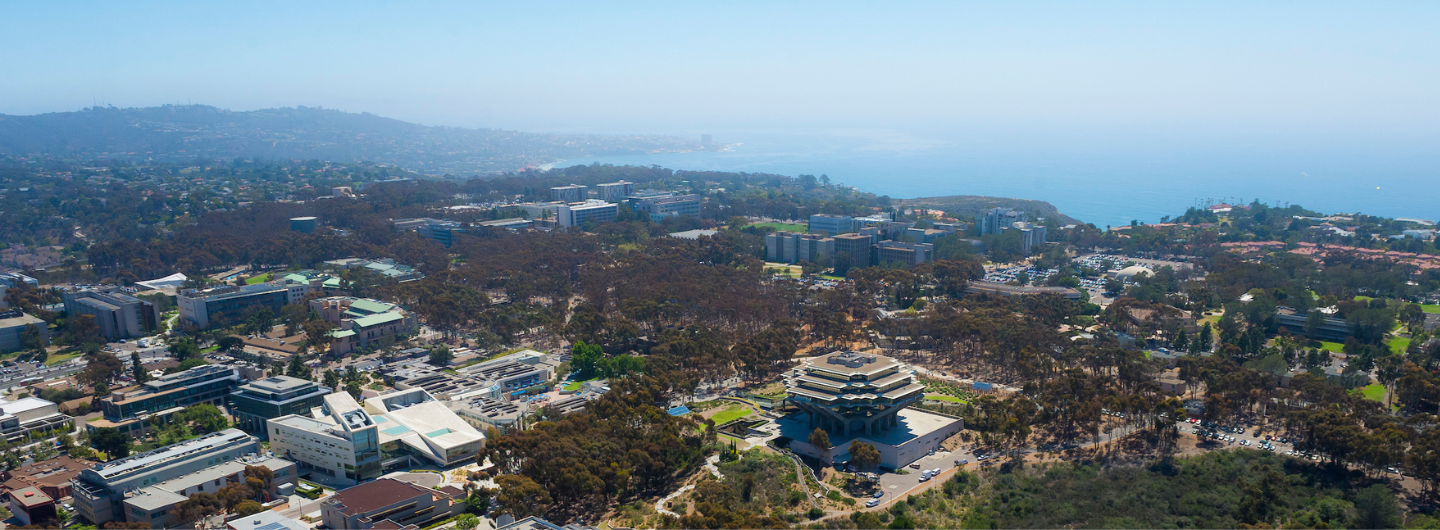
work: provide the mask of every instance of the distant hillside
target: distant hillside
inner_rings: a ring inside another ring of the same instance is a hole
[[[968,216],[977,216],[990,208],[1005,207],[1025,211],[1032,220],[1039,217],[1056,218],[1067,224],[1083,224],[1082,222],[1061,213],[1052,205],[1044,201],[998,197],[960,195],[956,196],[930,197],[897,200],[900,207],[924,207],[945,210],[953,215]]]
[[[23,116],[0,115],[0,155],[170,160],[181,161],[208,158],[318,159],[342,162],[367,161],[394,165],[426,174],[466,174],[511,171],[577,156],[680,151],[700,148],[699,141],[669,136],[629,136],[526,133],[515,131],[424,126],[372,115],[303,107],[237,112],[200,105],[124,109],[96,107],[80,111]]]

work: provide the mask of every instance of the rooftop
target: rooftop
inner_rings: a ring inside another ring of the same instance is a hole
[[[243,440],[253,440],[249,435],[237,429],[231,428],[147,452],[134,455],[117,460],[97,465],[92,469],[103,478],[107,479],[140,469],[159,465],[195,454],[212,452],[218,448]]]
[[[278,512],[266,510],[256,514],[235,519],[226,524],[230,530],[309,530],[309,526],[284,516]]]
[[[27,508],[53,503],[53,499],[37,488],[33,486],[29,486],[24,488],[10,492],[10,496],[14,501]]]
[[[314,382],[293,377],[280,375],[254,381],[241,387],[243,388],[251,388],[261,391],[275,393],[281,393],[309,386],[314,385]]]
[[[419,496],[433,494],[431,490],[410,483],[388,478],[383,478],[355,486],[339,491],[326,501],[344,506],[341,512],[347,515],[354,515],[372,512]]]

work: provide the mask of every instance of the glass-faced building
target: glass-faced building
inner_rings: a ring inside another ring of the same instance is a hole
[[[321,406],[323,397],[331,392],[330,388],[311,381],[287,376],[275,376],[249,383],[240,387],[230,395],[231,413],[236,417],[236,426],[249,433],[268,439],[267,420],[293,414],[308,414],[312,408]]]

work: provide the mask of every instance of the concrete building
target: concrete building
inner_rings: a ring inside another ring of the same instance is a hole
[[[57,511],[55,500],[37,488],[31,486],[9,492],[9,509],[17,520],[26,526],[33,525],[46,525],[58,523]]]
[[[791,263],[798,263],[802,261],[808,261],[812,263],[827,263],[835,251],[835,239],[814,234],[803,234],[782,231],[766,234],[767,260],[772,262]]]
[[[634,192],[634,184],[627,181],[621,180],[613,183],[606,183],[597,185],[598,198],[608,202],[619,203]]]
[[[446,372],[427,364],[421,363],[416,365],[387,371],[387,375],[394,379],[396,389],[405,390],[416,388],[424,389],[428,393],[443,401],[461,401],[473,398],[501,399],[501,386],[496,382],[472,373],[461,374]]]
[[[896,263],[904,263],[910,265],[916,265],[933,260],[934,252],[934,244],[922,243],[906,243],[886,240],[877,243],[874,250],[877,264]]]
[[[471,462],[483,447],[485,435],[421,388],[395,391],[367,399],[364,408],[376,417],[381,426],[379,431],[382,456],[386,468],[436,465],[447,468]]]
[[[513,355],[457,370],[461,375],[470,375],[494,382],[498,386],[502,396],[514,396],[523,394],[528,390],[546,385],[553,374],[553,368],[542,363],[540,358],[532,356],[517,356]]]
[[[289,226],[291,231],[295,231],[307,234],[312,234],[318,229],[318,217],[308,216],[306,217],[299,217],[291,218]]]
[[[273,478],[270,489],[264,493],[271,498],[292,494],[298,471],[295,463],[280,459],[256,455],[227,461],[146,487],[125,493],[122,504],[126,521],[132,523],[147,523],[152,528],[170,528],[176,526],[169,516],[170,511],[176,506],[198,493],[214,494],[229,484],[246,484],[245,467],[250,466],[265,467],[270,471]]]
[[[387,529],[421,528],[458,514],[464,510],[463,499],[456,499],[445,491],[426,488],[412,483],[385,478],[342,490],[321,502],[322,523],[330,529],[367,530],[378,527]]]
[[[553,201],[569,203],[580,202],[587,199],[587,186],[572,184],[567,186],[551,187],[551,200]]]
[[[408,265],[397,263],[391,258],[372,259],[360,258],[345,258],[336,260],[331,260],[324,262],[325,267],[335,270],[346,270],[358,268],[364,268],[377,273],[388,279],[394,280],[399,283],[424,279],[424,274]]]
[[[826,234],[834,236],[851,232],[854,230],[854,225],[853,218],[849,216],[821,214],[815,214],[810,216],[809,227],[809,232],[814,233],[824,232]]]
[[[302,473],[320,473],[344,483],[356,483],[376,478],[382,474],[379,434],[376,421],[348,393],[338,392],[322,397],[322,406],[310,415],[289,415],[267,420],[271,452],[297,463]]]
[[[652,222],[659,222],[666,217],[678,215],[699,216],[701,209],[701,196],[692,194],[648,198],[637,201],[634,205],[636,211],[647,214]]]
[[[324,474],[339,482],[356,483],[379,477],[385,469],[406,468],[422,465],[452,467],[472,460],[484,445],[484,435],[421,389],[398,391],[370,398],[363,407],[346,393],[338,392],[324,397],[321,407],[309,415],[288,415],[267,421],[272,452],[299,463],[302,472]]]
[[[230,411],[235,418],[235,426],[263,439],[268,438],[267,420],[293,414],[308,414],[312,408],[320,406],[324,395],[331,393],[332,389],[314,382],[287,376],[279,375],[256,381],[241,386],[230,395]]]
[[[337,329],[331,333],[332,341],[330,345],[332,351],[341,354],[364,350],[372,345],[380,342],[386,337],[397,337],[414,332],[419,323],[412,315],[395,305],[375,300],[349,297],[330,297],[312,300],[310,304],[311,310],[319,313],[323,319],[336,325]]]
[[[1307,337],[1312,339],[1344,343],[1354,335],[1354,331],[1345,320],[1333,317],[1318,309],[1321,315],[1312,333],[1306,330],[1306,323],[1309,318],[1309,313],[1299,313],[1287,307],[1282,307],[1277,310],[1275,317],[1278,324],[1292,334]]]
[[[34,432],[48,432],[62,429],[68,431],[72,426],[73,418],[59,411],[57,404],[37,397],[27,397],[12,401],[0,398],[0,433],[7,442],[17,442],[23,440],[27,434]]]
[[[963,422],[959,418],[907,408],[923,398],[924,387],[916,381],[913,371],[893,358],[850,351],[839,352],[808,360],[785,377],[789,401],[801,410],[778,421],[783,435],[791,438],[790,450],[831,462],[848,462],[850,444],[857,439],[873,444],[881,454],[881,467],[899,468],[924,456],[947,438],[963,429]],[[825,452],[807,443],[809,435],[816,427],[826,430],[830,437],[832,448]]]
[[[1019,232],[1021,237],[1021,254],[1028,255],[1042,247],[1045,243],[1046,239],[1046,227],[1026,222],[1017,222],[1005,230],[1015,230]]]
[[[127,521],[123,505],[126,492],[134,491],[178,477],[192,473],[259,452],[259,445],[256,439],[237,429],[228,429],[147,452],[97,465],[81,472],[73,483],[73,494],[78,514],[92,524],[99,525],[112,520]]]
[[[148,420],[154,419],[163,422],[171,415],[187,406],[204,403],[222,406],[243,379],[236,367],[219,365],[203,365],[181,372],[165,375],[143,384],[114,390],[111,394],[94,400],[92,405],[103,413],[103,420],[87,422],[87,430],[102,427],[116,428],[133,435],[138,435],[144,432]]]
[[[1015,222],[1020,222],[1025,220],[1025,216],[1023,212],[1007,208],[992,208],[983,214],[980,219],[980,235],[998,234],[1007,228],[1011,227]]]
[[[513,204],[501,207],[502,211],[510,210],[518,212],[526,219],[535,220],[555,220],[560,207],[565,206],[570,203],[557,201],[550,202],[539,202],[521,203]]]
[[[24,286],[28,288],[38,288],[38,280],[23,274],[22,273],[0,273],[0,309],[4,309],[9,307],[8,302],[4,301],[8,289]]]
[[[254,311],[267,307],[277,316],[282,307],[290,302],[292,297],[291,288],[282,282],[265,282],[251,285],[218,287],[202,291],[191,289],[181,291],[177,296],[177,303],[181,318],[202,328],[230,326],[241,322]]]
[[[871,255],[871,247],[873,243],[873,238],[867,235],[849,233],[839,235],[834,237],[835,256],[837,260],[843,255],[849,256],[850,268],[868,267],[872,264]]]
[[[103,336],[109,341],[142,337],[148,335],[159,327],[160,313],[154,303],[130,295],[119,289],[92,289],[64,292],[62,298],[67,315],[92,315]]]
[[[557,225],[566,227],[579,226],[587,222],[595,224],[614,221],[618,215],[618,205],[614,203],[609,203],[602,200],[588,200],[583,202],[573,203],[557,207],[556,214]]]
[[[29,328],[38,331],[41,347],[49,345],[49,338],[48,324],[43,320],[24,313],[18,309],[9,309],[0,312],[0,353],[6,353],[18,351],[25,348],[23,333]]]

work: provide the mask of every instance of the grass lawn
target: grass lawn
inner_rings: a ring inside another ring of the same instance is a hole
[[[48,356],[45,362],[45,366],[54,366],[71,360],[81,356],[81,352],[77,350],[73,350],[68,352],[54,354]]]
[[[1204,323],[1210,323],[1213,329],[1218,324],[1218,320],[1223,316],[1221,312],[1217,312],[1217,314],[1213,315],[1206,316],[1200,319],[1197,325],[1203,326]]]
[[[1343,353],[1343,344],[1341,343],[1325,341],[1321,341],[1322,348],[1328,351],[1335,353]]]
[[[1363,301],[1367,302],[1373,300],[1373,297],[1364,296],[1360,295],[1356,295],[1353,300],[1359,301]]]
[[[245,280],[245,283],[248,285],[261,283],[267,281],[271,278],[271,273],[265,273]]]
[[[1392,353],[1399,353],[1403,354],[1409,346],[1411,339],[1403,337],[1391,337],[1388,342]]]
[[[773,228],[774,230],[781,231],[805,233],[808,231],[808,226],[801,224],[793,224],[774,222],[769,222],[765,223],[756,223],[749,226]]]
[[[1373,401],[1382,402],[1385,394],[1385,388],[1379,384],[1372,384],[1359,389],[1365,399],[1368,399]]]
[[[1421,306],[1423,311],[1426,313],[1436,314],[1440,314],[1440,304],[1422,304]]]
[[[746,407],[739,405],[734,405],[711,416],[711,418],[717,426],[749,415],[751,411]]]
[[[823,279],[841,281],[845,280],[846,278],[838,276],[830,275],[822,275],[817,276]]]
[[[767,262],[765,265],[765,269],[778,269],[782,275],[783,274],[798,278],[802,272],[802,268],[797,265],[792,265],[781,263],[777,263]]]
[[[564,391],[578,391],[582,387],[584,383],[595,379],[592,378],[591,380],[577,381],[565,384],[561,389]]]
[[[952,396],[941,394],[925,394],[924,399],[939,401],[962,404],[968,404],[968,402],[959,398]]]

